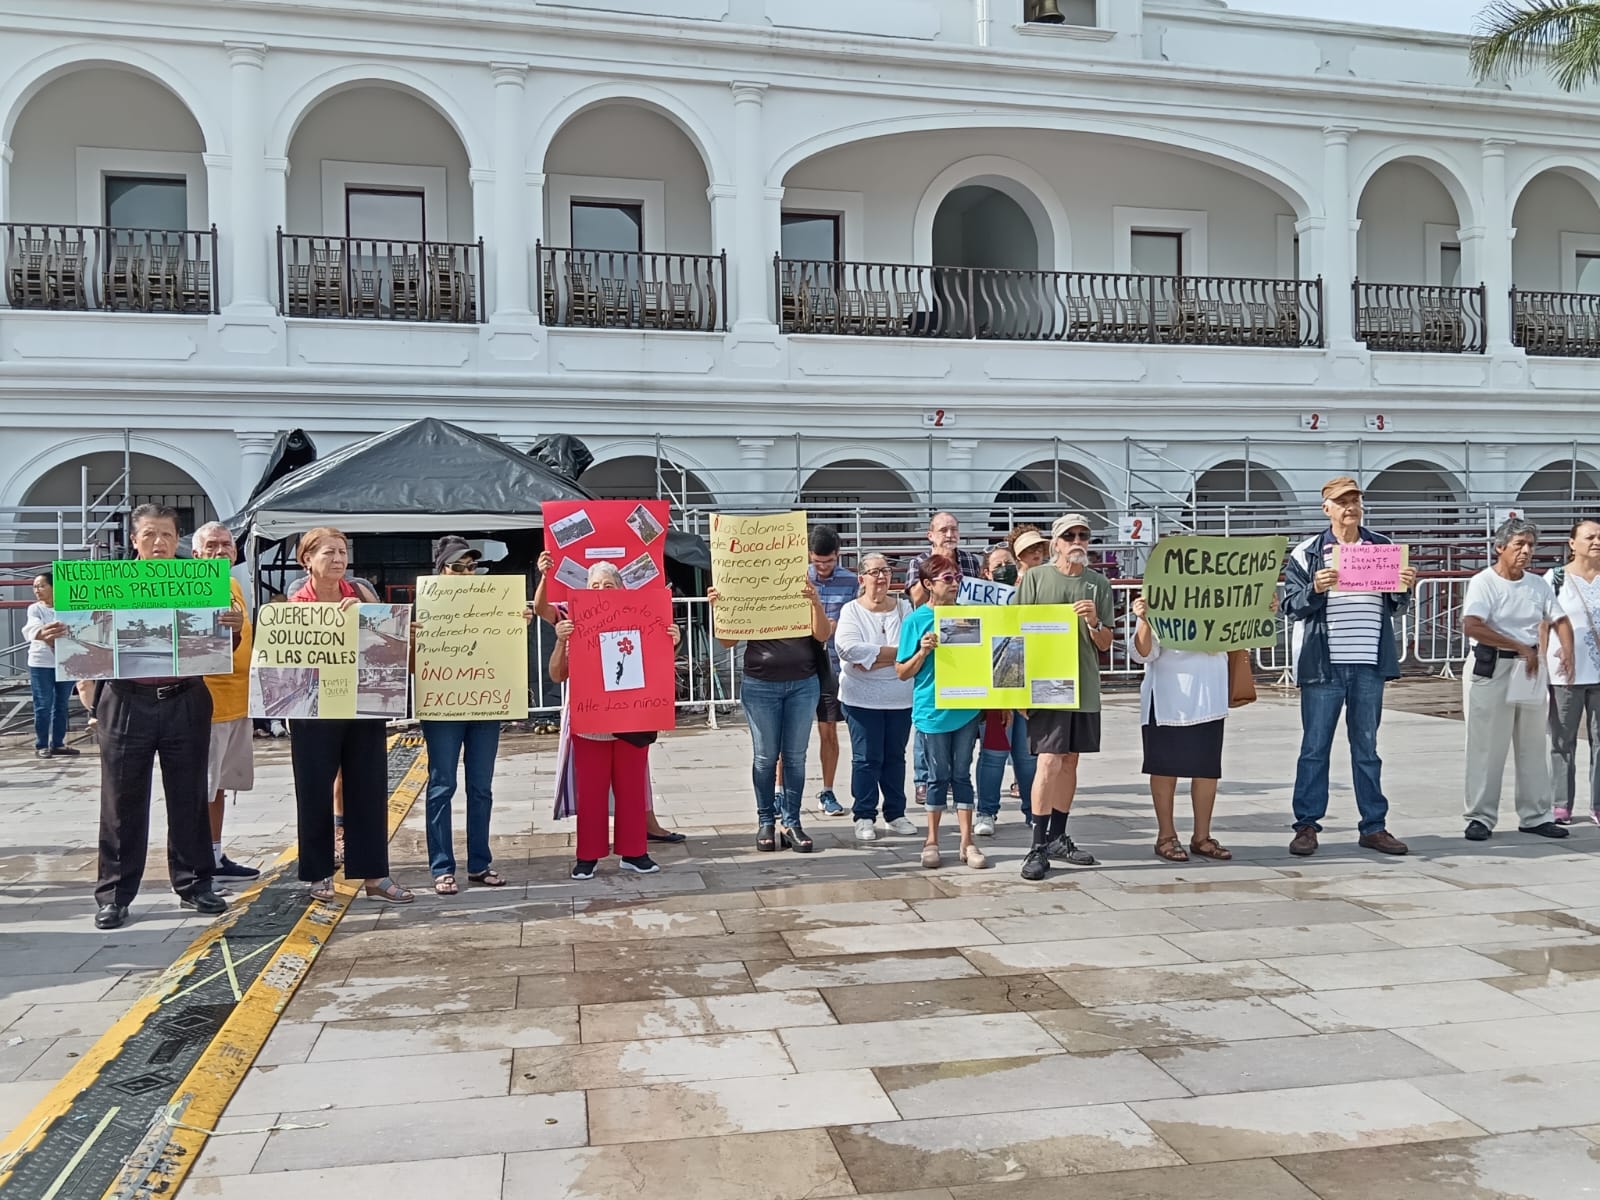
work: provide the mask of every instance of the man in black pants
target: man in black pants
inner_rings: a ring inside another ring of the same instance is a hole
[[[122,926],[142,881],[148,850],[152,769],[159,758],[168,816],[168,860],[171,883],[183,907],[211,916],[226,912],[227,905],[213,890],[214,860],[211,847],[207,769],[212,708],[210,694],[201,677],[162,677],[109,681],[96,707],[101,751],[101,801],[96,928],[109,930]],[[132,544],[138,559],[173,559],[178,554],[178,514],[167,506],[144,504],[131,513]],[[239,638],[240,614],[232,609],[220,619]]]

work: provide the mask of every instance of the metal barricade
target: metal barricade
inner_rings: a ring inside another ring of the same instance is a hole
[[[1432,578],[1419,581],[1410,616],[1412,636],[1412,659],[1419,664],[1440,667],[1438,674],[1446,678],[1454,678],[1454,665],[1464,661],[1468,653],[1468,642],[1464,632],[1461,613],[1469,577]]]

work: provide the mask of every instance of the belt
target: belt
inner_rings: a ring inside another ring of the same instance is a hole
[[[1510,659],[1520,657],[1520,651],[1501,649],[1496,649],[1496,657],[1500,659]]]
[[[172,699],[186,692],[201,682],[198,677],[182,679],[168,684],[152,684],[140,683],[129,680],[110,680],[110,686],[116,690],[152,697],[158,701]]]

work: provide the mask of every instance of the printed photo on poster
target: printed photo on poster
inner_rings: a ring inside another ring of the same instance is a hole
[[[221,623],[221,616],[228,610],[208,609],[180,609],[176,611],[177,641],[177,673],[184,676],[230,674],[233,669],[233,647],[231,630]]]
[[[633,629],[603,632],[599,636],[603,686],[609,692],[640,690],[645,686],[641,631]]]
[[[620,572],[624,587],[630,590],[636,590],[653,582],[661,576],[653,557],[647,552],[642,554],[621,568]]]
[[[588,583],[588,569],[575,558],[562,558],[554,574],[555,579],[570,589],[579,590],[587,589]]]
[[[114,626],[116,639],[119,677],[126,678],[171,676],[177,673],[175,663],[175,613],[171,610],[147,610],[120,610],[116,612]]]
[[[405,605],[363,604],[359,606],[358,638],[358,663],[365,668],[394,667],[404,668],[409,665],[410,653],[409,637],[411,608]]]
[[[250,681],[250,713],[270,719],[312,719],[318,717],[320,671],[316,668],[284,667],[258,667],[252,669]]]
[[[991,650],[992,670],[991,687],[998,689],[1022,688],[1026,685],[1025,638],[1017,635],[1008,635],[991,638]]]
[[[640,503],[627,518],[626,522],[634,531],[644,545],[648,546],[665,532],[644,505]]]
[[[408,714],[408,698],[409,672],[403,667],[362,667],[357,670],[356,716],[402,720]]]
[[[596,528],[585,510],[579,509],[549,526],[548,532],[557,546],[563,548],[594,533]]]
[[[68,633],[57,639],[55,646],[57,679],[62,681],[86,679],[109,679],[116,676],[116,664],[113,613],[109,610],[74,612],[57,612],[56,619],[67,627]]]
[[[1032,704],[1039,707],[1070,707],[1076,704],[1076,681],[1072,679],[1041,678],[1030,681],[1030,699]]]
[[[938,622],[938,630],[939,644],[947,646],[964,646],[981,644],[982,622],[977,618],[941,618]]]

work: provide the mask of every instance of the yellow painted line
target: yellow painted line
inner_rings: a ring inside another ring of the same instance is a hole
[[[232,992],[236,1002],[243,998],[227,938],[225,936],[220,942],[220,948]],[[249,955],[246,959],[240,961],[248,961]]]
[[[119,1106],[113,1106],[104,1115],[86,1140],[71,1158],[43,1196],[41,1200],[54,1200],[65,1182],[77,1168],[110,1123],[121,1110]]]
[[[162,1004],[166,1005],[184,997],[226,974],[231,981],[236,1000],[241,998],[235,971],[235,962],[229,955],[226,939],[222,938],[219,947],[224,958],[225,965],[181,991],[171,993],[163,997]],[[280,937],[237,960],[237,964],[241,965],[271,950],[284,940]]]

